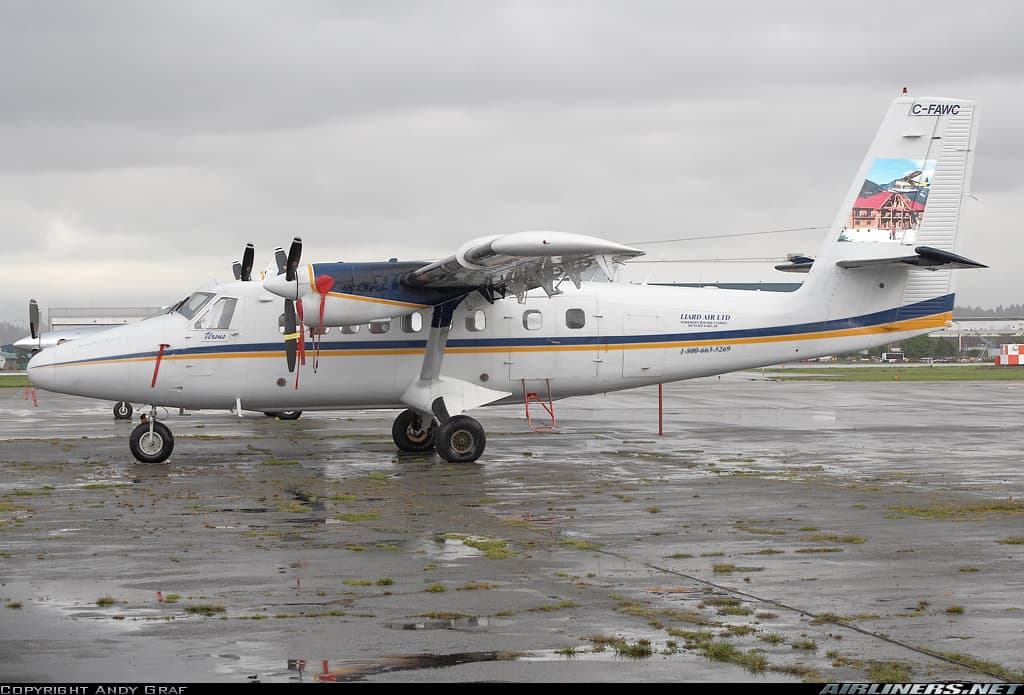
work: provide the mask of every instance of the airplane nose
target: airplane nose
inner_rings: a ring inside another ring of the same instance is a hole
[[[27,366],[27,373],[29,381],[34,385],[45,390],[56,390],[57,386],[57,371],[53,366],[53,349],[41,351],[32,357]]]
[[[268,292],[285,298],[294,300],[300,298],[303,285],[300,281],[288,281],[283,273],[264,281],[263,286]],[[298,269],[297,278],[307,277],[302,268]]]

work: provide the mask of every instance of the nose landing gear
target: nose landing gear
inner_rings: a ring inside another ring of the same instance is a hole
[[[169,428],[156,420],[156,409],[152,408],[148,416],[144,413],[141,417],[141,423],[133,429],[129,439],[129,448],[137,460],[142,463],[163,463],[171,454],[174,447],[174,439]]]

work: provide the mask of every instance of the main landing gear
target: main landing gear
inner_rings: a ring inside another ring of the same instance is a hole
[[[132,453],[140,463],[163,463],[171,454],[174,447],[174,439],[168,427],[156,420],[156,408],[151,408],[150,415],[142,414],[141,423],[133,429],[129,439],[129,446]]]
[[[474,418],[464,415],[455,415],[439,425],[431,419],[429,427],[424,428],[422,422],[424,418],[413,410],[405,410],[394,421],[392,432],[394,442],[401,451],[410,452],[424,452],[433,449],[446,461],[454,463],[464,463],[476,461],[484,452],[486,444],[486,437],[482,426]]]

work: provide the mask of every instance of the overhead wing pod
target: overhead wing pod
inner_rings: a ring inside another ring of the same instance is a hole
[[[556,283],[567,276],[578,288],[584,271],[596,266],[610,276],[614,265],[644,254],[641,250],[596,237],[571,233],[548,231],[527,231],[516,233],[483,237],[466,242],[453,256],[435,262],[409,273],[404,282],[409,286],[426,288],[467,287],[480,290],[490,300],[497,294],[511,293],[522,299],[527,291],[540,287],[550,296],[559,293]]]

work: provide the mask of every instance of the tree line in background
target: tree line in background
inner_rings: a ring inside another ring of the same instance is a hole
[[[960,317],[983,318],[1024,318],[1024,304],[1012,304],[1005,307],[1000,305],[993,309],[986,309],[979,307],[962,307],[958,306],[954,308],[954,317]]]

